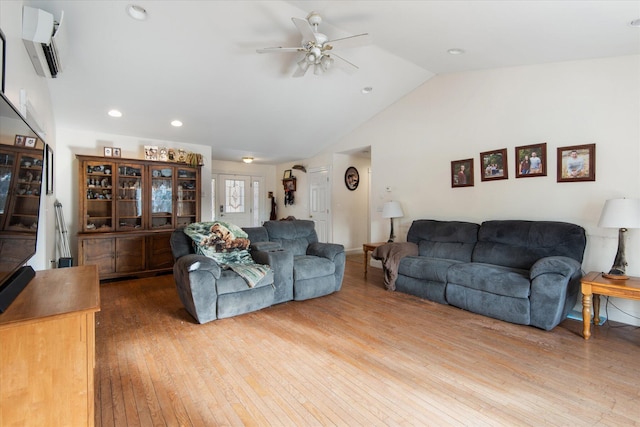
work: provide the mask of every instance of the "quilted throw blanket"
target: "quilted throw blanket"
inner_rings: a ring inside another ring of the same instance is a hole
[[[418,256],[418,247],[415,243],[407,242],[402,242],[400,243],[388,243],[378,247],[372,252],[372,258],[382,261],[384,273],[384,284],[388,290],[395,290],[395,284],[398,274],[398,267],[401,259],[406,256]]]
[[[188,224],[184,229],[184,233],[192,239],[197,253],[204,255],[213,259],[224,268],[233,270],[245,280],[249,287],[253,287],[269,272],[269,266],[255,263],[248,252],[250,242],[246,233],[239,227],[230,223],[215,221]]]

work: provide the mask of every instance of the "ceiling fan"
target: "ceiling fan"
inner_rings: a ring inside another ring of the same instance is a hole
[[[320,75],[332,68],[335,64],[339,67],[348,72],[352,72],[359,69],[356,65],[337,55],[333,50],[335,48],[347,48],[359,46],[369,43],[369,34],[365,33],[347,37],[330,40],[325,34],[318,32],[318,26],[322,21],[322,17],[316,12],[310,12],[306,19],[292,18],[294,24],[302,35],[302,42],[300,47],[277,47],[257,49],[257,53],[279,53],[304,52],[304,57],[297,62],[298,66],[292,77],[301,77],[305,75],[308,69],[313,66],[315,75]]]

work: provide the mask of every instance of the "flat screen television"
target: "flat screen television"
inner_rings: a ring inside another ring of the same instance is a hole
[[[0,314],[7,308],[35,275],[33,268],[25,264],[36,253],[40,207],[40,200],[45,189],[43,185],[45,181],[45,143],[7,98],[0,92],[1,99],[0,106]]]

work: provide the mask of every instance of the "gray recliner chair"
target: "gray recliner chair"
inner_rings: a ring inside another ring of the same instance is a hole
[[[203,255],[195,254],[191,239],[180,228],[172,233],[170,241],[173,255],[175,259],[174,268],[174,277],[179,297],[188,313],[199,323],[204,323],[217,319],[226,318],[262,309],[271,306],[274,302],[273,272],[271,271],[252,288],[248,286],[244,279],[232,270],[223,268],[213,259]]]
[[[274,272],[274,282],[276,289],[276,296],[274,300],[278,301],[281,289],[291,289],[290,283],[292,284],[293,300],[303,300],[323,296],[340,290],[344,276],[345,262],[346,258],[343,245],[319,242],[313,221],[307,220],[286,220],[284,221],[266,221],[262,227],[243,228],[248,235],[251,242],[252,255],[256,262],[270,265]],[[274,261],[277,256],[279,261]]]

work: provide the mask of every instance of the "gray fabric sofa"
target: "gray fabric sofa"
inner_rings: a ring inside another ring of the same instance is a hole
[[[581,264],[586,244],[586,236],[583,227],[563,222],[510,220],[504,221],[488,221],[478,224],[455,221],[415,220],[409,230],[407,241],[418,245],[418,256],[408,256],[401,259],[398,266],[398,274],[395,284],[397,290],[441,303],[451,305],[480,314],[514,323],[533,326],[546,330],[552,329],[563,320],[576,303],[582,275]]]
[[[262,309],[275,304],[293,300],[302,300],[327,295],[340,289],[344,275],[345,255],[343,245],[318,243],[313,221],[296,220],[292,221],[267,221],[263,227],[244,228],[251,241],[251,255],[256,263],[270,265],[271,271],[252,288],[237,274],[229,269],[224,269],[213,259],[195,253],[191,239],[180,229],[175,230],[171,237],[171,248],[175,260],[173,272],[179,297],[188,313],[199,323],[230,317]]]

